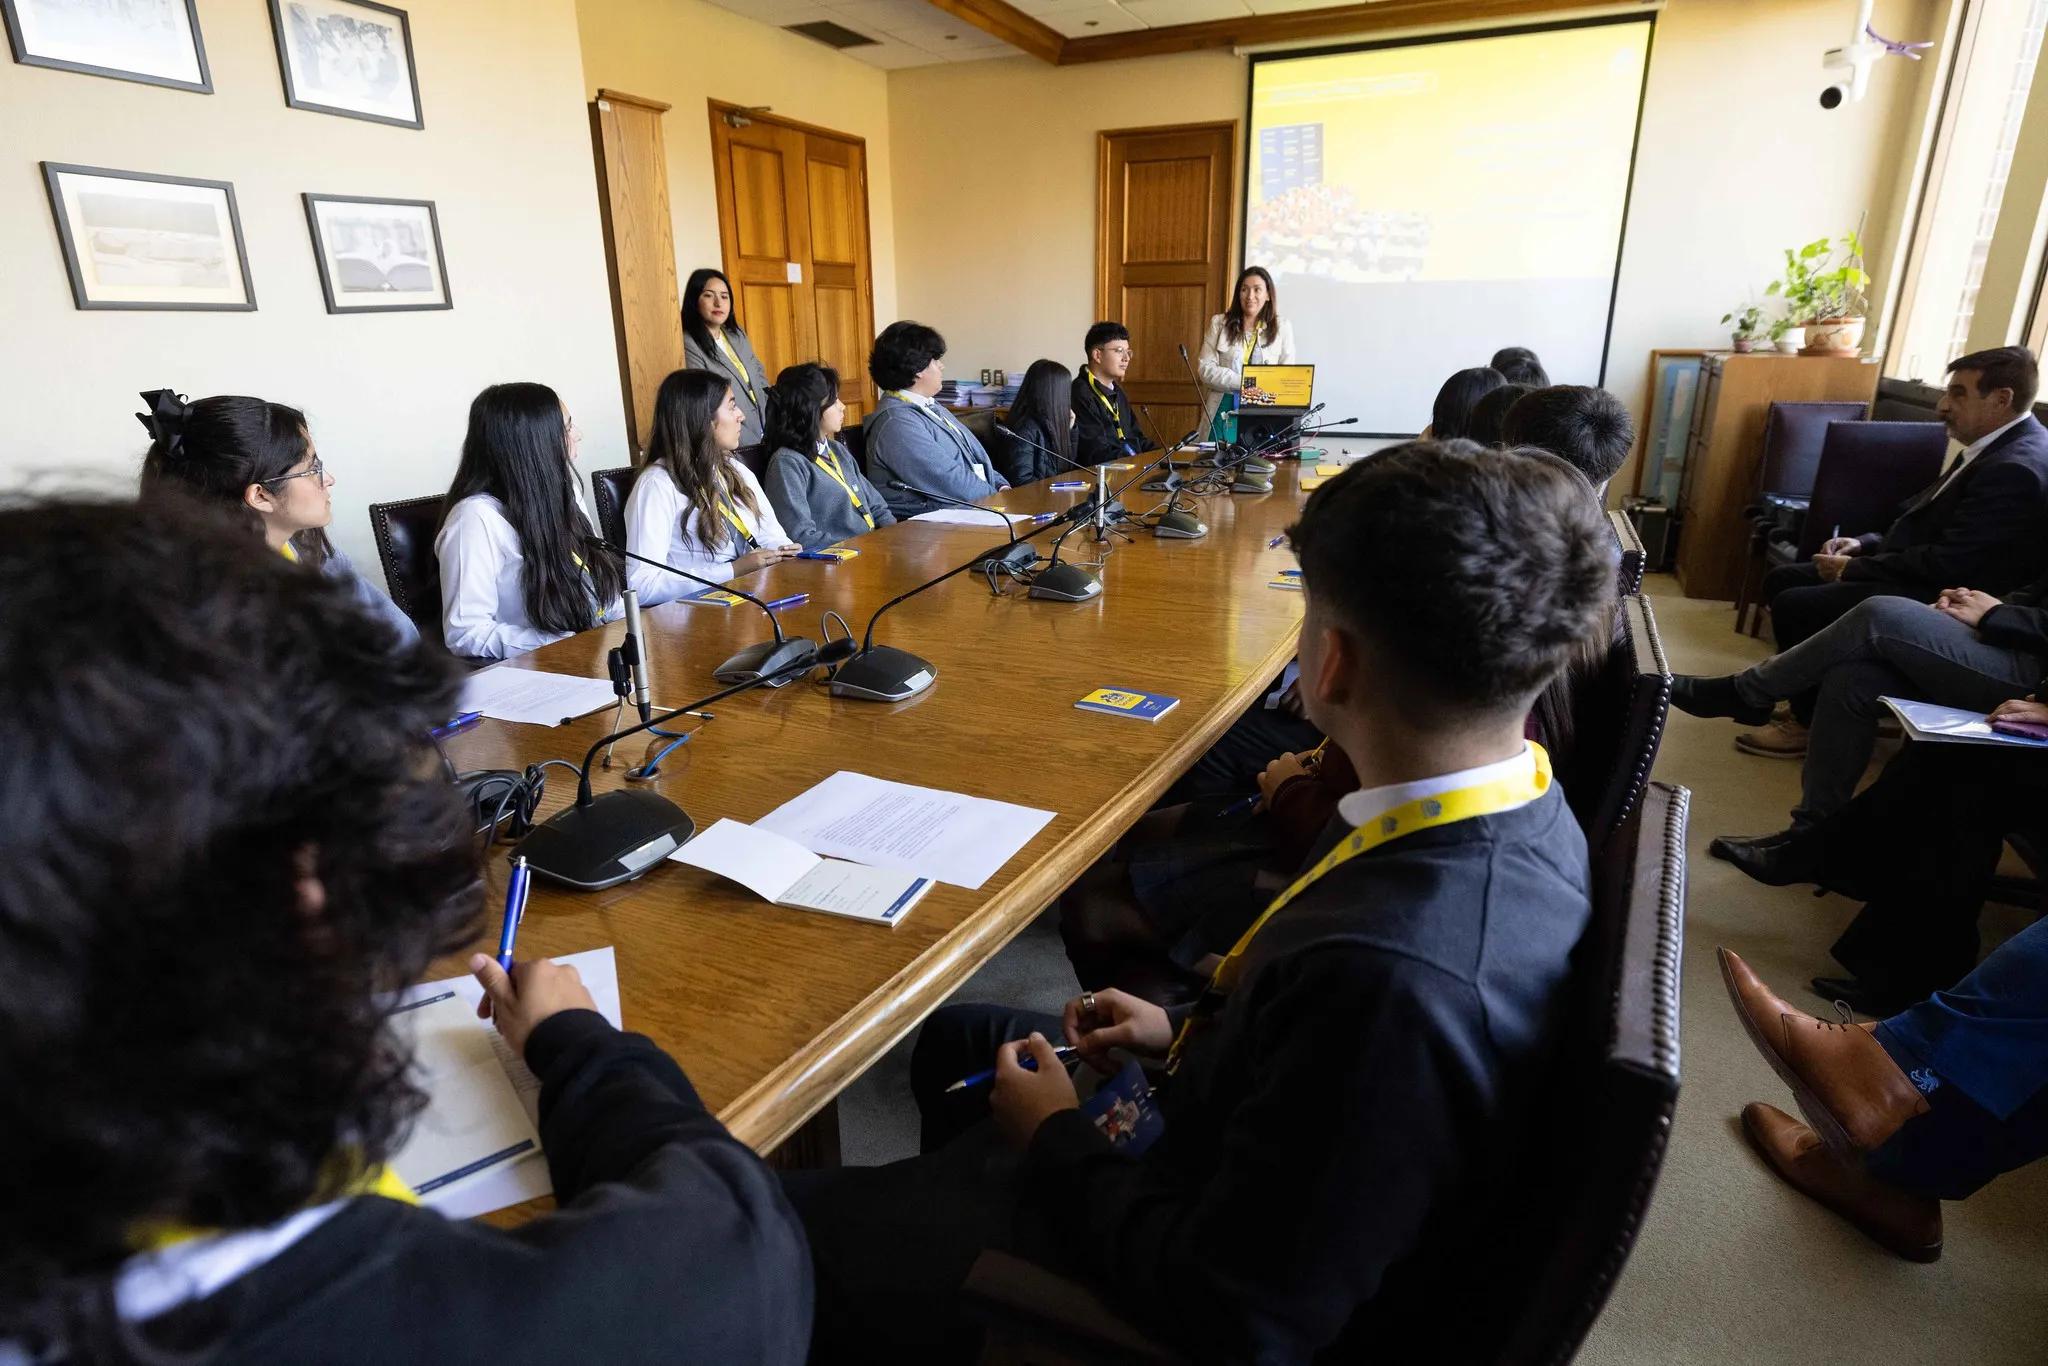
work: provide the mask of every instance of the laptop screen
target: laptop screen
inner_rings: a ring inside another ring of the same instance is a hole
[[[1311,405],[1315,366],[1310,364],[1286,364],[1282,365],[1247,365],[1242,373],[1246,390],[1256,389],[1264,396],[1247,400],[1250,404],[1267,404],[1284,407],[1306,407]]]

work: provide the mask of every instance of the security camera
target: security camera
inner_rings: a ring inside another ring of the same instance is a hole
[[[1835,83],[1824,88],[1819,97],[1820,106],[1827,111],[1839,108],[1850,95],[1850,87],[1844,83]]]

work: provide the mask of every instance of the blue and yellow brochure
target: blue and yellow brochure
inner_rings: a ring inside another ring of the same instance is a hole
[[[740,603],[745,600],[727,590],[712,588],[706,588],[682,600],[688,603],[726,607]]]
[[[1180,699],[1176,697],[1117,688],[1102,688],[1091,692],[1075,703],[1075,708],[1156,722],[1179,704]]]

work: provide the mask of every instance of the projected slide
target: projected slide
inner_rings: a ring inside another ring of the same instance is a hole
[[[1367,432],[1414,433],[1427,424],[1437,386],[1455,369],[1484,364],[1499,346],[1533,347],[1557,383],[1599,382],[1651,24],[1635,21],[1361,49],[1333,55],[1257,58],[1252,67],[1252,128],[1245,222],[1245,261],[1273,272],[1281,315],[1291,320],[1300,362],[1315,363],[1317,397]]]

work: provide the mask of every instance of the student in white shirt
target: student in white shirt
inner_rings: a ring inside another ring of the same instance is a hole
[[[629,551],[671,565],[701,578],[724,582],[794,556],[803,548],[789,539],[754,475],[736,458],[743,418],[729,383],[722,376],[700,369],[671,372],[657,392],[647,463],[635,483],[624,507]],[[646,606],[701,592],[693,581],[636,560],[628,562],[628,581]]]
[[[1240,274],[1229,309],[1211,318],[1198,359],[1198,372],[1205,392],[1203,426],[1215,436],[1218,411],[1228,416],[1229,439],[1235,439],[1235,412],[1241,400],[1258,396],[1244,394],[1242,374],[1246,365],[1291,364],[1296,358],[1291,326],[1279,317],[1274,282],[1265,267],[1249,266]]]
[[[576,427],[553,389],[536,383],[510,383],[488,387],[472,403],[460,464],[446,498],[447,508],[435,545],[441,568],[445,642],[456,655],[500,660],[620,617],[623,576],[613,556],[591,553],[587,541],[594,533],[576,496],[574,465],[578,440]]]
[[[170,491],[233,510],[279,554],[347,585],[358,602],[409,642],[418,638],[418,628],[386,595],[355,571],[348,557],[331,545],[324,530],[332,522],[332,488],[335,482],[317,453],[302,411],[249,396],[213,396],[189,403],[169,389],[142,393],[151,410],[137,416],[152,437],[140,482],[145,495]]]

